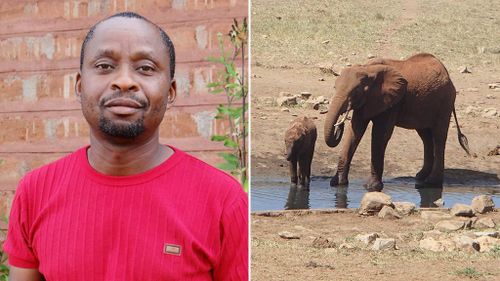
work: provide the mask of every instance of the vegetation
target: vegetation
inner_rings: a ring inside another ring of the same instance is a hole
[[[218,35],[218,41],[220,53],[220,57],[209,57],[210,61],[222,66],[222,70],[217,73],[217,77],[210,83],[207,86],[213,94],[225,93],[227,100],[227,104],[220,104],[217,108],[217,112],[216,119],[221,119],[227,122],[229,129],[225,134],[213,135],[211,140],[221,142],[232,152],[219,153],[224,160],[218,167],[229,172],[234,176],[238,177],[245,190],[248,191],[247,162],[247,146],[246,142],[248,133],[248,121],[246,120],[247,108],[247,83],[245,80],[245,49],[247,42],[247,22],[245,17],[241,26],[235,18],[235,20],[228,35],[232,48],[231,52],[226,52],[224,45],[224,37],[220,32]],[[238,73],[237,68],[238,60],[241,66],[241,73]]]
[[[482,276],[475,268],[469,267],[464,267],[466,268],[455,271],[455,274],[459,276],[464,276],[470,278],[477,278],[481,276]]]

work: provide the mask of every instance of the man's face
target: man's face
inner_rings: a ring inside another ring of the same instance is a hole
[[[168,51],[157,28],[142,19],[116,17],[105,21],[98,25],[94,31],[94,35],[86,47],[82,70],[77,76],[76,92],[82,105],[82,111],[94,134],[119,138],[136,138],[144,132],[148,132],[147,136],[152,135],[157,129],[163,118],[168,102],[172,102],[176,96],[175,81],[170,80],[170,75]]]

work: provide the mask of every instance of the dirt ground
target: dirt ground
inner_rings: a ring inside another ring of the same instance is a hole
[[[396,221],[380,219],[376,217],[362,217],[353,212],[343,213],[326,213],[304,214],[288,211],[280,216],[272,217],[252,214],[252,280],[350,280],[354,281],[373,280],[470,280],[500,280],[500,252],[492,251],[485,253],[468,253],[463,251],[443,252],[436,253],[419,249],[419,241],[425,233],[433,228],[433,221],[423,221],[417,213]],[[377,232],[381,237],[395,238],[397,250],[375,251],[355,241],[356,235],[372,233]],[[330,238],[336,245],[329,249],[325,245],[313,247],[313,242],[317,237]],[[300,237],[298,239],[283,239],[277,234],[283,231],[287,231]],[[500,212],[480,216],[489,217],[500,224]],[[351,244],[353,248],[342,248],[341,244]]]
[[[309,91],[314,99],[320,96],[330,99],[336,76],[320,71],[319,65],[331,65],[338,72],[347,65],[367,62],[369,54],[378,57],[403,58],[419,52],[428,52],[434,54],[443,61],[458,92],[455,105],[460,128],[467,138],[474,157],[467,156],[458,143],[456,124],[451,119],[445,158],[445,183],[461,183],[480,182],[486,185],[500,186],[500,155],[487,155],[500,145],[500,89],[489,86],[496,83],[500,85],[500,45],[491,38],[500,38],[500,20],[494,15],[500,13],[500,4],[487,1],[473,2],[388,0],[367,4],[363,1],[288,1],[286,8],[282,1],[252,0],[251,165],[251,177],[288,177],[288,164],[283,155],[284,149],[283,134],[290,122],[301,115],[314,118],[319,131],[312,167],[312,176],[333,176],[340,148],[327,148],[323,138],[324,115],[321,110],[307,109],[297,106],[285,108],[276,105],[276,99],[285,93],[296,94]],[[492,281],[490,273],[499,276],[500,259],[496,256],[465,256],[452,254],[432,255],[413,250],[378,253],[362,251],[338,251],[331,255],[308,249],[309,240],[283,241],[275,233],[299,225],[319,233],[331,234],[340,240],[354,233],[346,233],[354,227],[359,233],[373,230],[414,232],[425,226],[412,219],[392,222],[381,221],[376,218],[361,218],[351,214],[324,214],[293,217],[252,217],[252,280],[367,280],[374,276],[387,280],[461,280],[466,277],[452,273],[470,265],[485,275],[473,277]],[[413,177],[423,164],[423,144],[415,131],[396,128],[388,146],[385,156],[384,178]],[[349,179],[366,179],[370,170],[370,126],[366,132],[352,161]],[[471,73],[460,73],[461,66],[467,66]],[[492,116],[487,111],[497,111]],[[333,232],[337,228],[342,235]]]

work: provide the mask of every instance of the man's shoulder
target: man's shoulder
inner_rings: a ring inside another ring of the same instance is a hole
[[[228,183],[233,184],[239,185],[239,182],[232,176],[227,173],[200,159],[192,155],[185,152],[179,151],[184,154],[183,162],[187,167],[194,168],[193,172],[197,175],[202,173],[206,176],[217,179],[222,180]]]
[[[48,179],[53,180],[61,179],[60,175],[67,173],[69,167],[76,165],[78,161],[78,154],[85,148],[81,148],[60,158],[28,172],[24,175],[20,182],[20,186],[25,185],[35,185],[43,181],[46,182]]]
[[[188,176],[199,179],[204,184],[207,189],[222,193],[221,195],[227,192],[232,193],[236,193],[241,195],[245,194],[241,185],[234,177],[224,171],[221,170],[192,155],[182,151],[175,148],[176,152],[180,152],[182,156],[181,165],[178,165],[184,170],[189,171]]]

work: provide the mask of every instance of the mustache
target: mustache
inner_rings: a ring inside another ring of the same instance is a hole
[[[120,92],[115,92],[109,96],[102,97],[100,101],[99,102],[99,106],[103,107],[108,101],[118,98],[127,98],[136,101],[141,104],[141,106],[145,108],[146,107],[149,105],[147,100],[144,99],[136,96],[137,95],[127,95],[126,93]]]

